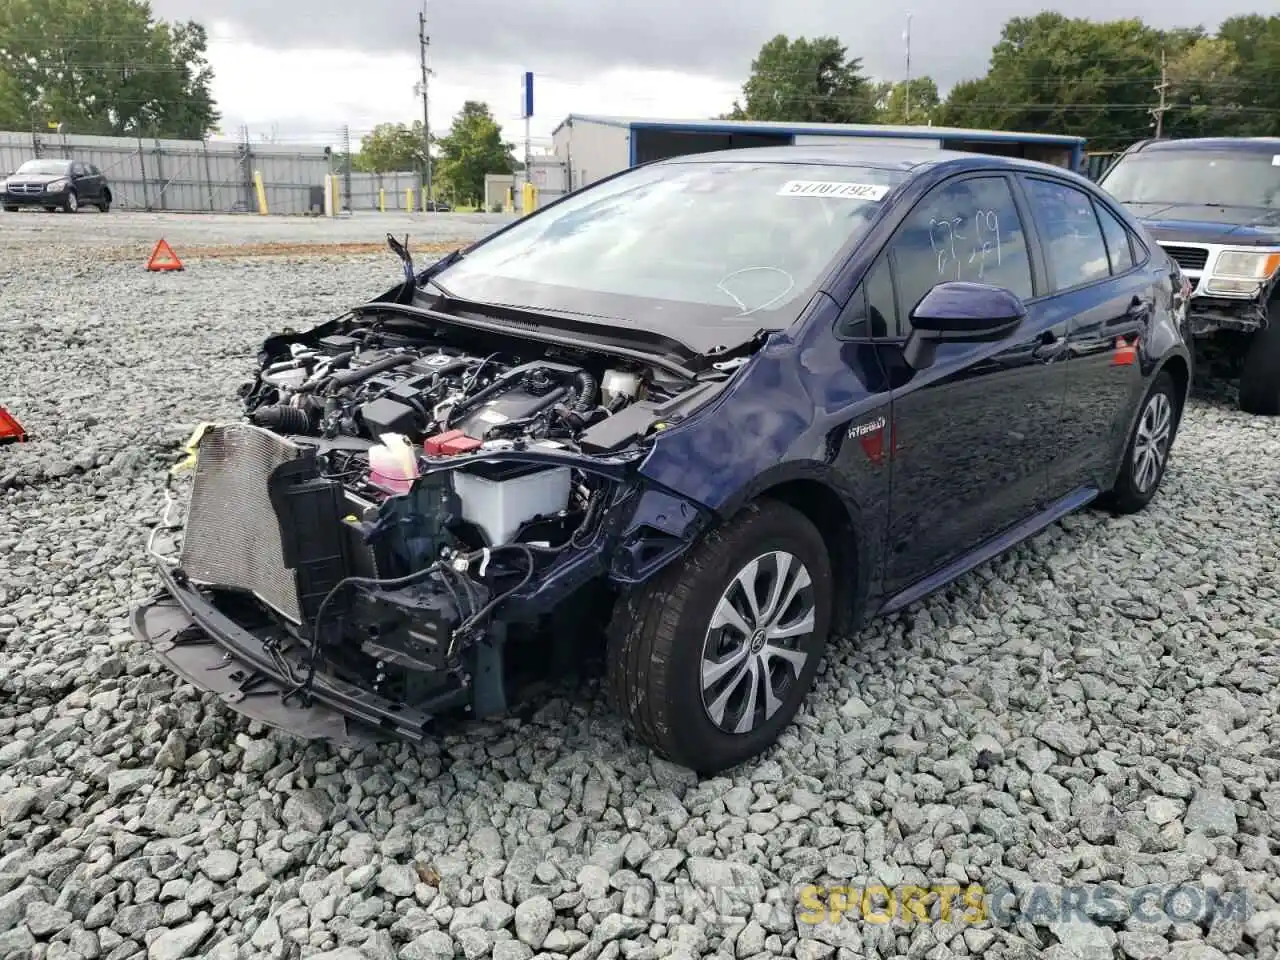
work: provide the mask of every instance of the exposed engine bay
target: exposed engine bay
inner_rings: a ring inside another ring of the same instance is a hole
[[[377,441],[384,433],[400,434],[417,443],[438,437],[427,452],[444,455],[505,448],[515,441],[552,441],[589,452],[606,452],[637,436],[625,428],[591,430],[639,399],[662,402],[689,386],[662,372],[549,352],[543,357],[494,351],[482,357],[445,344],[422,343],[409,336],[381,333],[366,327],[320,338],[314,347],[293,343],[286,357],[269,361],[245,393],[249,421],[277,432],[326,438],[347,437]]]
[[[207,425],[189,445],[195,463],[184,519],[164,527],[179,541],[167,555],[154,548],[172,599],[137,615],[196,625],[242,668],[234,690],[219,689],[199,670],[208,650],[171,641],[159,654],[176,671],[241,703],[240,712],[306,734],[292,699],[313,715],[320,704],[370,725],[416,737],[436,711],[465,703],[481,714],[506,703],[500,657],[509,629],[539,629],[567,598],[611,571],[625,579],[680,548],[685,540],[643,522],[642,503],[670,509],[663,495],[638,489],[633,473],[649,438],[717,394],[731,374],[714,368],[689,377],[606,350],[577,349],[427,321],[375,302],[306,333],[277,334],[263,345],[254,379],[241,388],[245,416],[238,422]],[[279,703],[267,710],[239,688],[246,683],[276,692]],[[160,626],[139,622],[138,630],[154,638]]]

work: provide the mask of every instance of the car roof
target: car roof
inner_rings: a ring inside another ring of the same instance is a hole
[[[737,148],[679,156],[656,161],[660,164],[714,162],[746,162],[788,164],[824,164],[836,166],[869,167],[918,173],[925,169],[949,165],[1043,172],[1072,173],[1061,167],[1034,161],[977,152],[932,149],[909,145],[846,142],[837,144],[811,144]]]
[[[1280,137],[1217,137],[1213,138],[1195,138],[1164,140],[1153,140],[1140,145],[1137,151],[1142,153],[1204,150],[1254,153],[1275,155],[1280,154]]]

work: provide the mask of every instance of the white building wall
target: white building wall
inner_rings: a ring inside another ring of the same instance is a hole
[[[562,125],[553,135],[553,149],[557,158],[566,164],[569,176],[569,190],[576,190],[630,166],[630,128],[574,118]]]

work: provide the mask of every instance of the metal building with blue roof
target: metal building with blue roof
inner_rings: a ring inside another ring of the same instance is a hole
[[[952,150],[1025,158],[1081,171],[1085,162],[1085,138],[1076,136],[939,127],[647,118],[571,114],[552,131],[554,154],[566,167],[569,189],[577,189],[616,172],[643,163],[678,156],[744,147],[818,144],[842,138],[906,146],[924,150]]]

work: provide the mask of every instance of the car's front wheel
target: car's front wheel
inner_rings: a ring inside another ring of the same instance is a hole
[[[67,213],[76,213],[79,209],[78,194],[73,190],[68,190],[63,205],[62,210]]]
[[[1280,415],[1280,298],[1271,303],[1267,326],[1253,335],[1249,344],[1239,386],[1239,405],[1242,411],[1250,414],[1268,416]]]
[[[803,514],[782,502],[763,500],[745,507],[728,524],[707,534],[684,559],[618,600],[609,629],[608,664],[611,701],[640,740],[665,758],[706,775],[720,772],[764,752],[791,721],[807,693],[825,648],[833,602],[832,566],[821,534]]]
[[[1101,499],[1104,506],[1117,514],[1131,514],[1142,510],[1155,495],[1166,471],[1170,452],[1180,422],[1181,408],[1175,380],[1167,370],[1161,370],[1145,397],[1138,417],[1130,436],[1121,470],[1114,487]]]

